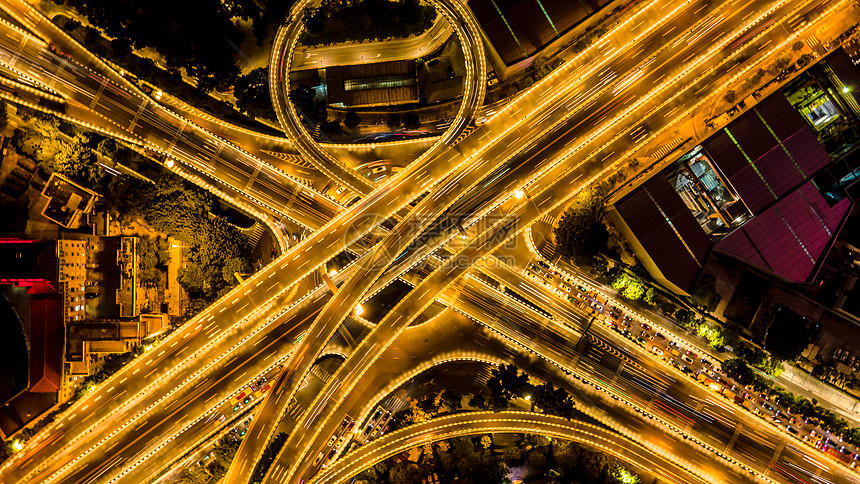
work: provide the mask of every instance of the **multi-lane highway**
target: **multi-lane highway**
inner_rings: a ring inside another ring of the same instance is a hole
[[[391,340],[398,332],[397,328],[401,328],[410,321],[409,315],[415,318],[430,300],[431,302],[436,292],[429,291],[429,288],[422,291],[426,284],[432,284],[433,276],[438,276],[444,271],[440,269],[421,284],[399,305],[398,305],[374,331],[368,339],[362,343],[359,349],[360,351],[365,344],[369,348],[379,348],[377,351],[384,349],[386,342]],[[357,365],[353,376],[337,380],[338,388],[336,392],[327,392],[323,394],[328,401],[330,407],[332,407],[344,397],[352,387],[345,382],[350,380],[354,382],[356,378],[360,377],[367,368],[370,362],[374,361],[374,357],[368,353],[363,353],[357,350],[341,369],[340,372],[346,372],[350,368],[351,362],[365,362],[363,365],[355,363]],[[585,173],[577,173],[577,170],[571,170],[567,167],[564,172],[557,174],[561,176],[561,184],[556,176],[550,177],[546,177],[556,181],[556,186],[563,187],[570,191],[570,182],[579,180],[585,174],[584,180],[586,182],[606,168],[600,163],[593,163],[588,169],[593,170],[590,174],[586,169]],[[545,193],[534,196],[542,202],[536,202],[528,201],[522,205],[523,214],[531,211],[533,207],[546,210],[541,206],[551,201],[558,203],[564,199],[564,192],[560,192],[554,197],[551,195],[544,197]],[[699,78],[711,76],[710,77],[716,79],[725,74],[725,71],[721,72],[717,69],[713,69],[712,65],[704,62],[699,58],[694,61],[693,65],[707,66],[703,68],[704,73],[700,74]],[[292,440],[308,440],[311,433],[306,431],[299,435],[292,437],[285,448],[285,454],[290,454],[302,448],[300,445],[296,444],[294,448],[289,447]],[[711,50],[712,55],[716,55],[721,54],[720,49],[723,45],[727,45],[730,40],[736,35],[742,34],[748,27],[738,28],[737,32],[723,38],[722,43],[718,43],[717,47]],[[456,267],[450,267],[448,271],[445,275],[449,278],[439,277],[449,282],[445,282],[441,281],[436,283],[439,287],[445,287],[451,281],[456,278],[457,273],[462,268]],[[410,306],[403,306],[414,294],[421,294],[416,298],[421,302],[423,296],[427,296],[428,290],[430,295],[429,299],[424,299],[425,302],[415,303],[411,311],[406,309]],[[374,336],[381,334],[386,334],[382,328],[386,328],[386,321],[393,321],[395,317],[397,321],[402,321],[401,326],[397,326],[396,323],[388,323],[392,325],[387,336],[380,336],[372,343]],[[518,213],[519,219],[525,226],[532,220],[535,214],[539,214],[540,210],[531,214],[531,218]],[[715,39],[711,36],[707,36],[700,34],[696,37],[710,44]],[[699,100],[693,95],[691,91],[688,95],[688,102],[695,104]],[[460,260],[477,260],[479,256],[478,254],[470,254]],[[325,437],[326,431],[318,432],[317,444]],[[339,306],[335,309],[341,311],[350,309],[354,306],[350,304],[343,307]],[[334,416],[327,421],[330,426],[333,423],[339,422],[338,417]],[[766,12],[761,19],[753,19],[750,25],[754,25],[757,21],[762,20],[771,12]],[[792,12],[796,5],[789,5],[785,13]],[[717,67],[722,66],[727,63],[717,61]],[[682,69],[681,72],[685,75],[691,69]],[[695,84],[689,83],[684,86],[688,88]],[[601,162],[609,156],[605,156],[599,159]],[[484,240],[479,240],[479,246],[483,244]],[[769,38],[764,45],[773,41]],[[759,50],[757,46],[752,46],[755,50]],[[731,57],[735,55],[739,55],[739,52],[735,52]],[[397,251],[392,251],[391,255],[398,253]],[[734,67],[734,64],[730,64],[728,68]],[[618,139],[617,132],[613,138]],[[656,73],[661,73],[663,70],[657,70]],[[511,220],[516,220],[516,217],[510,217]],[[675,53],[669,59],[678,55]],[[290,476],[284,476],[285,481]],[[645,61],[650,64],[653,60]],[[665,86],[672,86],[671,82]],[[626,82],[625,87],[631,83]],[[665,77],[665,72],[660,77]],[[438,214],[444,208],[437,211]],[[608,150],[607,145],[603,148]],[[432,197],[428,197],[425,201],[430,199]],[[313,445],[311,449],[317,448]],[[726,57],[720,60],[725,61]],[[617,90],[611,93],[616,94]],[[371,351],[368,348],[364,351]],[[313,450],[309,454],[314,454]],[[290,465],[290,463],[285,463],[285,465]],[[687,45],[694,44],[689,42]]]
[[[285,132],[299,152],[318,169],[338,183],[359,195],[366,195],[375,187],[374,183],[357,173],[350,164],[338,158],[315,142],[303,125],[302,117],[289,100],[289,76],[300,36],[304,30],[303,13],[305,9],[318,4],[318,0],[303,0],[293,5],[289,21],[280,28],[275,38],[270,61],[269,85],[275,111],[279,121]],[[463,51],[466,67],[463,97],[454,122],[430,149],[419,157],[419,161],[433,157],[461,134],[476,115],[483,102],[486,86],[485,82],[487,70],[482,38],[476,22],[468,8],[458,0],[431,0],[430,2],[453,29],[459,40]]]
[[[344,482],[361,471],[391,456],[425,444],[451,438],[492,433],[520,433],[537,434],[573,441],[617,457],[635,471],[641,469],[670,481],[693,484],[710,482],[707,478],[697,475],[689,470],[667,461],[663,456],[602,427],[579,421],[568,421],[561,418],[527,412],[475,412],[443,417],[422,423],[385,436],[346,456],[335,465],[323,471],[315,482],[323,484]]]
[[[594,179],[631,148],[628,130],[644,124],[654,133],[678,119],[672,112],[688,112],[697,106],[692,88],[717,87],[720,80],[740,72],[742,61],[785,43],[790,34],[770,28],[747,40],[746,47],[727,49],[727,42],[768,18],[789,19],[798,7],[817,2],[787,1],[766,4],[731,2],[711,5],[688,2],[669,8],[657,1],[644,5],[595,45],[524,95],[454,148],[421,160],[344,212],[307,216],[316,201],[314,193],[300,205],[296,192],[287,195],[274,186],[265,199],[250,189],[262,171],[280,180],[277,171],[146,100],[79,65],[48,51],[45,45],[13,30],[0,46],[7,48],[3,63],[27,65],[21,72],[87,106],[107,120],[116,111],[133,120],[120,128],[185,161],[217,184],[228,186],[272,213],[293,217],[300,213],[319,230],[93,392],[27,444],[26,449],[0,468],[1,482],[49,482],[69,478],[74,483],[104,476],[120,480],[140,456],[164,450],[163,444],[147,435],[171,435],[184,427],[169,421],[183,411],[187,422],[211,409],[195,390],[211,377],[218,384],[230,379],[241,352],[254,360],[253,335],[264,336],[286,319],[311,330],[286,367],[297,376],[305,373],[302,363],[313,359],[361,295],[338,293],[327,324],[310,324],[309,318],[297,319],[302,307],[322,301],[319,288],[309,297],[296,283],[425,191],[434,189],[411,213],[420,228],[395,232],[368,260],[376,257],[386,265],[430,224],[421,225],[425,217],[437,217],[460,197],[467,201],[466,214],[479,215],[514,188],[528,184],[529,196],[502,221],[466,243],[457,260],[477,261],[548,209],[564,201],[574,188]],[[446,266],[427,277],[356,349],[327,388],[344,396],[403,328],[470,266]],[[304,434],[292,434],[292,463],[298,465],[326,435],[325,426],[336,420],[335,398],[324,399],[325,408],[307,422],[317,426]],[[295,392],[276,388],[269,400],[288,399]],[[350,281],[351,287],[359,287],[367,272],[363,266]],[[484,174],[467,168],[483,162],[489,167]],[[570,83],[553,83],[557,75],[568,75]],[[385,246],[401,249],[386,257]],[[305,476],[307,465],[292,473]],[[129,392],[126,385],[139,385],[138,391]],[[105,457],[121,451],[120,460]],[[220,367],[224,376],[209,376]],[[89,448],[102,454],[99,462]]]
[[[451,25],[445,17],[441,14],[436,17],[432,26],[426,31],[418,35],[403,39],[394,39],[382,41],[355,43],[352,42],[327,46],[318,46],[310,47],[301,45],[296,47],[292,66],[293,70],[317,69],[329,66],[336,66],[362,64],[370,62],[384,62],[400,60],[409,60],[424,56],[441,47],[451,36],[453,32]]]

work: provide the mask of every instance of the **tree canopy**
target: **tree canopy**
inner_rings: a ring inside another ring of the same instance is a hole
[[[351,41],[382,40],[389,38],[401,38],[420,33],[430,28],[435,17],[435,10],[432,6],[421,3],[417,0],[325,0],[318,8],[305,8],[304,15],[306,31],[301,40],[307,45],[321,45]]]
[[[180,7],[173,0],[127,0],[120,2],[109,0],[65,0],[66,3],[85,15],[90,23],[103,30],[109,37],[125,39],[133,49],[153,48],[163,55],[169,67],[174,69],[185,68],[189,74],[214,87],[223,88],[232,84],[239,72],[234,58],[244,37],[235,24],[230,20],[232,15],[256,15],[255,2],[248,0],[235,0],[231,2],[221,2],[217,0],[185,0]]]
[[[249,248],[246,239],[238,229],[228,223],[224,217],[211,215],[214,199],[210,194],[198,188],[186,185],[183,180],[172,174],[164,174],[155,180],[154,185],[135,178],[122,176],[112,180],[105,195],[105,204],[123,221],[143,220],[157,231],[176,238],[186,245],[186,256],[191,262],[179,271],[179,281],[192,297],[213,300],[235,283],[234,272],[245,273],[250,272]]]
[[[236,106],[243,112],[252,117],[270,119],[276,119],[272,104],[269,87],[268,78],[268,67],[255,69],[244,75],[238,77],[235,83],[234,90],[234,96],[236,99]]]
[[[792,361],[798,358],[809,342],[812,332],[810,326],[804,318],[784,308],[779,308],[772,323],[768,329],[764,339],[765,347],[774,357],[787,361]]]
[[[607,249],[608,232],[601,220],[603,213],[603,202],[595,188],[587,187],[580,191],[569,208],[564,213],[554,231],[556,242],[560,250],[576,264],[592,267],[599,253]]]

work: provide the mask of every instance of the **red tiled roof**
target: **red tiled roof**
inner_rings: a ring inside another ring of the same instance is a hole
[[[795,282],[807,282],[813,278],[819,260],[832,243],[844,219],[850,211],[852,204],[851,199],[845,199],[830,208],[812,181],[807,181],[802,187],[788,195],[764,212],[758,215],[716,244],[716,249],[742,259],[756,266],[769,270],[785,280]]]

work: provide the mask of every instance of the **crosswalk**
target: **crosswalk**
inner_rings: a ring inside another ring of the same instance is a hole
[[[324,382],[328,383],[332,376],[332,373],[320,368],[318,365],[312,367],[310,372]]]
[[[256,222],[251,228],[247,229],[246,235],[248,239],[250,247],[256,246],[263,233],[265,232],[265,228],[260,222]]]
[[[686,138],[679,136],[674,138],[667,143],[661,146],[657,149],[651,152],[649,156],[655,161],[659,160],[668,154],[684,142]]]

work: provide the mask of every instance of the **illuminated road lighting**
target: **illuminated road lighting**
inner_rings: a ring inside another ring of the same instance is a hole
[[[168,159],[166,163],[167,168],[173,168],[174,164],[174,161],[172,159]]]
[[[523,190],[521,189],[514,191],[514,195],[516,199],[521,199],[523,198],[525,194]]]
[[[364,311],[362,306],[359,304],[358,304],[355,309],[355,312],[356,316],[360,316],[363,312]]]

